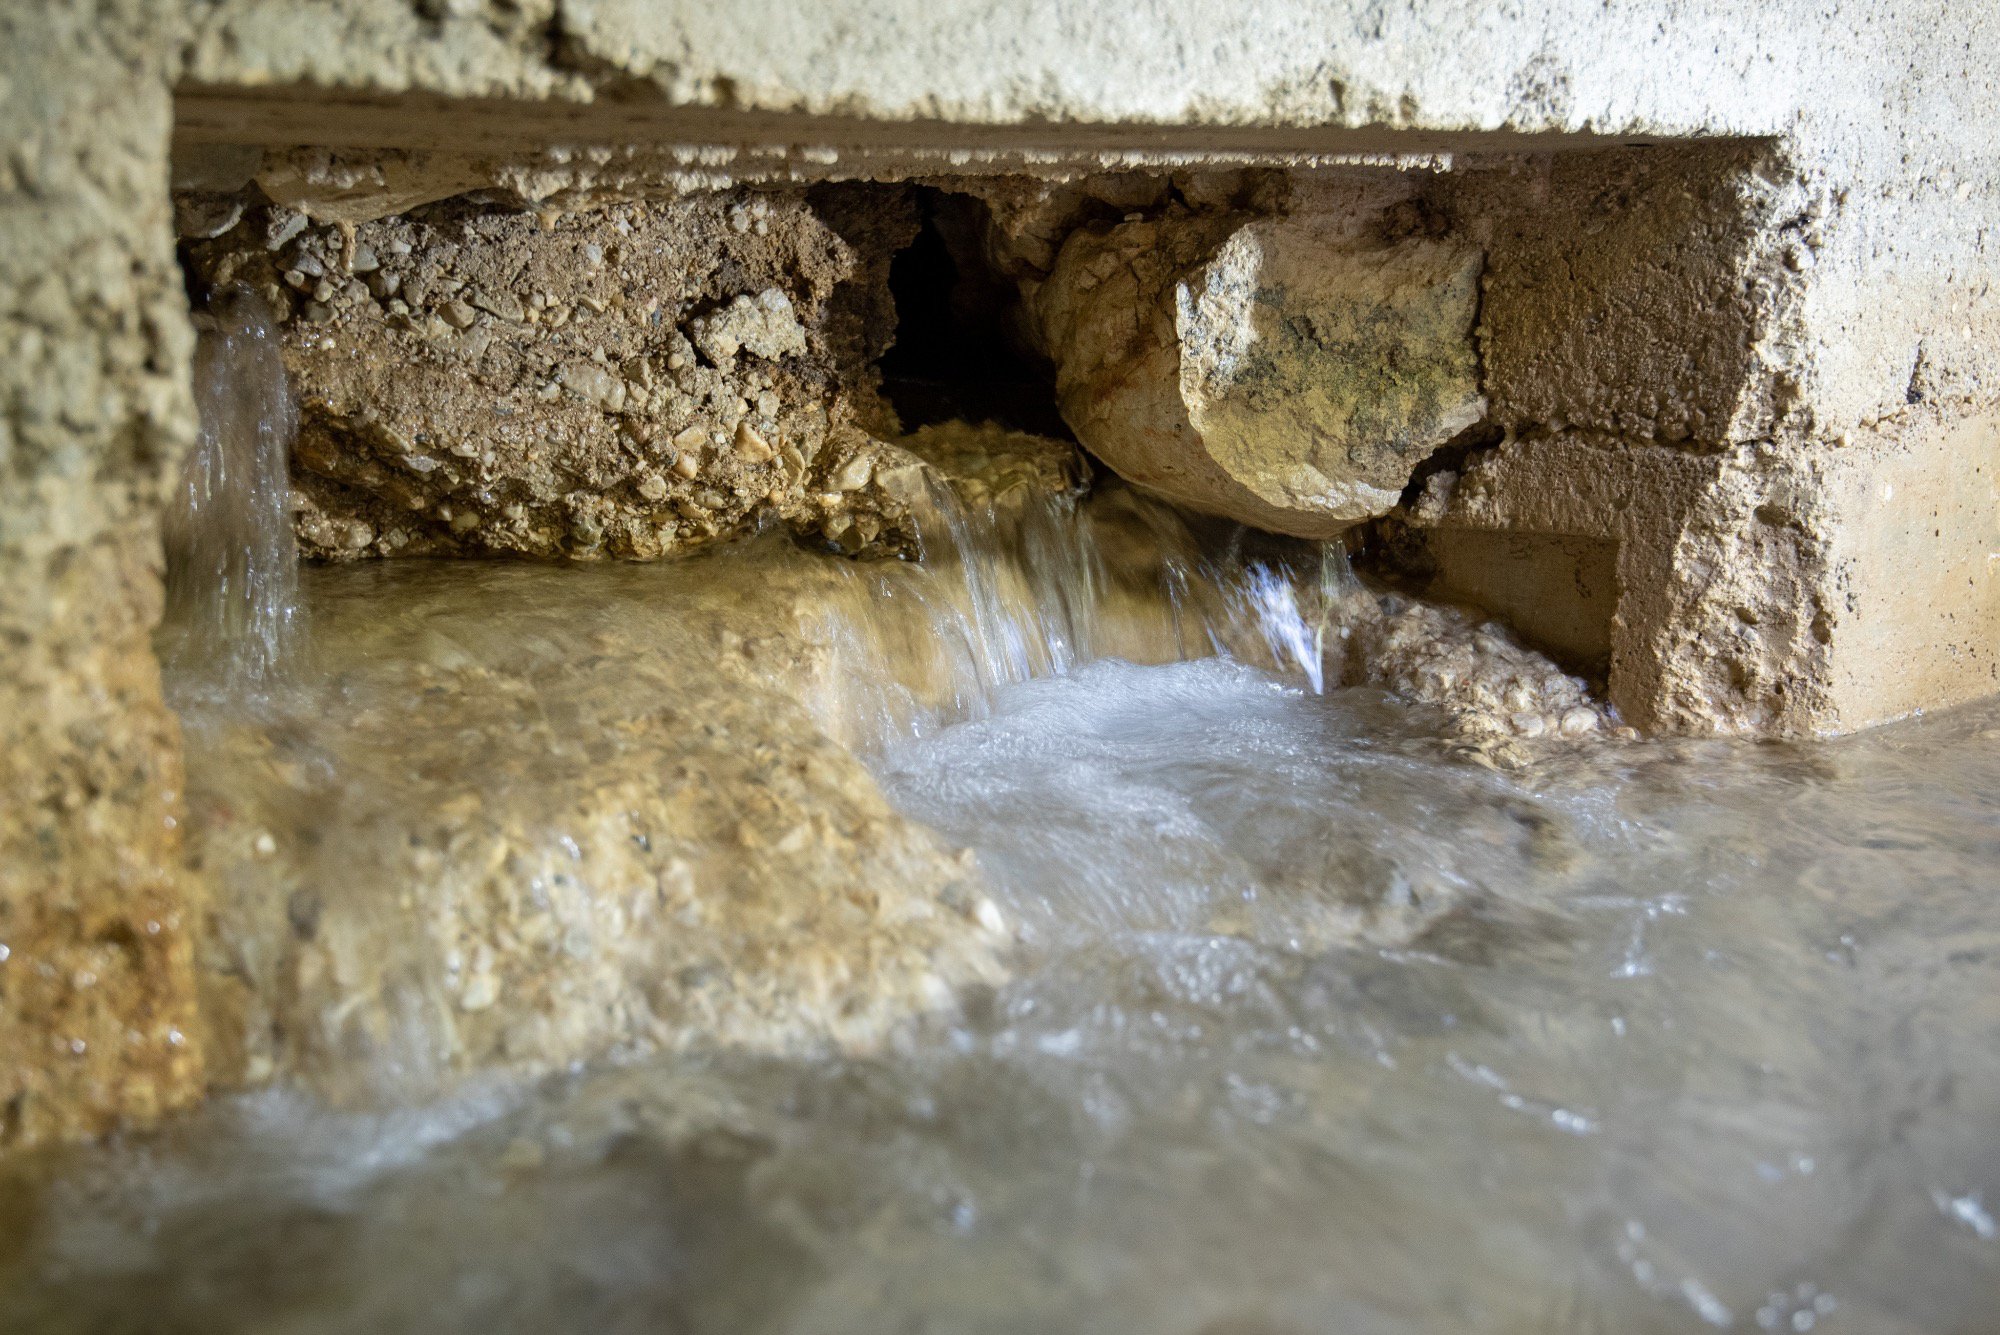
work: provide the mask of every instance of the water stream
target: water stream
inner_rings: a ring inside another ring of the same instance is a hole
[[[1981,705],[1828,744],[1760,746],[1623,739],[1577,684],[1491,628],[1363,586],[1336,551],[1257,545],[1107,488],[1086,502],[938,499],[922,565],[850,563],[768,536],[727,552],[645,568],[397,562],[302,570],[282,673],[245,678],[215,655],[168,658],[188,741],[190,837],[214,884],[212,1059],[228,1092],[165,1130],[61,1158],[0,1194],[0,1329],[31,1331],[1068,1331],[1259,1335],[1319,1332],[1973,1331],[1990,1327],[2000,1259],[2000,705]]]
[[[297,428],[296,412],[288,391],[272,314],[255,295],[237,291],[217,302],[205,316],[194,367],[201,429],[162,524],[168,566],[161,652],[167,667],[207,674],[226,687],[246,692],[276,677],[300,630],[297,545],[291,521],[287,455]]]

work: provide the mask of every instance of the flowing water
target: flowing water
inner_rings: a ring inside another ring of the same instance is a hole
[[[298,633],[297,546],[290,519],[286,456],[296,429],[296,413],[288,393],[271,313],[248,292],[232,294],[203,318],[207,327],[197,345],[196,376],[201,430],[164,521],[167,580],[162,657],[169,665],[203,669],[236,689],[250,689],[274,676]]]
[[[764,538],[719,554],[649,568],[400,563],[304,570],[288,670],[257,682],[181,657],[169,681],[188,728],[192,838],[218,884],[216,991],[255,1037],[215,1056],[237,1091],[161,1131],[55,1160],[0,1199],[0,1329],[70,1331],[1087,1331],[1249,1335],[1309,1332],[1976,1331],[1994,1329],[2000,1254],[2000,705],[1983,705],[1818,745],[1623,740],[1496,632],[1366,591],[1334,553],[1252,548],[1115,493],[970,513],[941,496],[923,565],[859,565]],[[956,908],[897,935],[866,907],[906,882]],[[1461,655],[1389,664],[1384,617]],[[793,980],[760,1010],[689,999],[749,996],[768,978]],[[796,982],[833,969],[853,1014]],[[503,922],[462,906],[515,897]],[[681,907],[648,918],[631,887]]]

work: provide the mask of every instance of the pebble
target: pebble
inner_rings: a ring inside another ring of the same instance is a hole
[[[994,934],[1003,933],[1006,929],[1006,922],[1004,916],[992,899],[982,895],[975,901],[974,912],[974,919],[982,929]]]
[[[766,462],[774,456],[774,450],[746,419],[738,425],[735,435],[735,446],[739,455],[752,464]]]
[[[285,210],[273,210],[274,218],[282,218],[270,227],[266,235],[266,249],[275,251],[281,248],[305,230],[308,220],[304,214]]]
[[[858,454],[845,462],[829,479],[829,486],[836,492],[850,492],[859,490],[867,485],[873,473],[874,461],[872,455]]]
[[[499,318],[513,322],[522,322],[524,315],[524,309],[519,299],[510,291],[502,289],[494,292],[482,292],[474,295],[474,304]]]

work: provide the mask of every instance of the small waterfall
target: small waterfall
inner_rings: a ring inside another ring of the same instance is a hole
[[[1000,689],[1031,678],[1064,675],[1108,657],[1148,666],[1218,655],[1279,673],[1322,695],[1341,685],[1372,685],[1447,711],[1457,732],[1486,736],[1576,736],[1616,724],[1581,681],[1476,614],[1370,588],[1353,571],[1343,544],[1274,537],[1245,530],[1197,532],[1179,511],[1114,482],[1086,499],[1028,490],[971,505],[945,484],[935,488],[921,524],[923,561],[847,567],[847,596],[826,598],[812,614],[813,636],[831,652],[815,711],[831,734],[863,750],[926,734],[945,724],[988,716]]]
[[[820,716],[837,735],[863,747],[926,733],[942,724],[987,715],[1000,688],[1033,678],[1064,675],[1104,657],[1156,665],[1222,653],[1302,679],[1317,693],[1328,686],[1326,651],[1341,642],[1340,627],[1359,587],[1338,544],[1286,544],[1284,558],[1245,560],[1235,542],[1212,555],[1179,513],[1128,488],[1113,486],[1088,499],[1028,491],[970,506],[947,484],[932,487],[921,522],[922,562],[851,567],[849,597],[832,599],[818,612],[818,635],[834,656]]]
[[[1327,662],[1329,632],[1338,641],[1345,639],[1345,620],[1353,615],[1362,588],[1353,574],[1345,550],[1337,544],[1326,543],[1319,546],[1317,572],[1309,576],[1288,563],[1252,562],[1242,567],[1232,582],[1232,600],[1239,610],[1239,621],[1257,630],[1274,668],[1303,675],[1315,694],[1324,694],[1328,685]],[[1218,641],[1218,652],[1229,652],[1229,646]]]
[[[288,454],[298,426],[271,313],[255,295],[239,291],[221,296],[205,315],[195,358],[195,386],[200,419],[199,435],[165,515],[166,613],[163,624],[163,657],[192,676],[238,687],[271,683],[279,675],[303,623],[297,600],[297,550],[289,504]]]

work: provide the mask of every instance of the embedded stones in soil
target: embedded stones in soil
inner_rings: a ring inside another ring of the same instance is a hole
[[[914,545],[907,497],[894,490],[905,456],[875,438],[893,432],[893,418],[875,397],[872,364],[888,334],[871,312],[891,248],[909,227],[893,191],[873,202],[828,209],[839,231],[798,194],[707,195],[545,216],[460,199],[357,225],[317,225],[281,207],[249,209],[221,235],[189,245],[190,269],[208,286],[251,285],[282,315],[284,357],[302,406],[293,473],[300,539],[306,556],[501,554],[544,557],[650,559],[742,533],[772,519],[855,552],[904,552]]]

